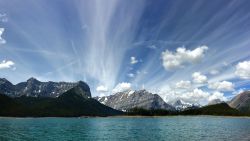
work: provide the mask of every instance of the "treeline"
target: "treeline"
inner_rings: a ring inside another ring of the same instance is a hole
[[[195,109],[190,109],[182,111],[169,111],[161,109],[153,110],[147,110],[139,108],[137,108],[131,109],[126,112],[126,115],[133,116],[161,116],[180,115],[207,115],[226,116],[250,116],[250,113],[247,113],[241,112],[236,109],[232,108],[225,103],[219,103],[221,104],[211,105],[210,105]]]
[[[5,95],[0,94],[0,116],[17,117],[70,117],[91,116],[110,116],[119,115],[123,114],[123,112],[116,110],[115,110],[100,103],[94,99],[90,98],[86,98],[79,95],[74,92],[68,91],[57,98],[39,97],[28,97],[24,96],[16,98],[12,98]]]

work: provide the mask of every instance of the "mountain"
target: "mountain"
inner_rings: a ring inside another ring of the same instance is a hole
[[[101,97],[95,97],[95,99],[104,104],[115,109],[123,111],[127,111],[134,108],[140,108],[150,110],[157,109],[174,110],[174,108],[170,105],[164,102],[164,101],[159,95],[155,94],[153,94],[145,90],[141,90],[137,91],[133,91],[119,92],[113,95]]]
[[[90,116],[105,116],[120,115],[124,113],[113,109],[100,103],[96,100],[89,97],[89,93],[83,90],[81,86],[77,86],[61,94],[58,98],[46,97],[32,97],[24,95],[20,97],[10,97],[6,95],[0,94],[0,116],[34,117],[50,117],[54,116],[59,117],[67,117]]]
[[[5,94],[11,97],[27,96],[36,97],[52,97],[54,98],[59,96],[63,93],[74,87],[78,86],[82,88],[86,93],[87,97],[91,97],[90,89],[88,85],[84,82],[80,81],[75,83],[65,82],[50,82],[52,81],[46,82],[41,82],[34,78],[31,78],[26,81],[27,82],[22,82],[15,85],[14,85],[6,79],[5,78],[1,78],[0,81],[0,93]]]
[[[224,101],[222,101],[219,99],[215,99],[211,100],[208,104],[209,105],[213,105],[217,104],[224,103]]]
[[[189,109],[195,109],[201,107],[199,104],[193,104],[185,102],[181,100],[177,100],[173,105],[172,103],[173,108],[174,106],[177,111],[181,111]]]
[[[221,104],[209,105],[196,109],[191,109],[180,112],[179,115],[212,115],[229,116],[236,116],[245,115],[243,114],[239,111],[236,109],[232,108],[226,103],[219,103]]]
[[[232,108],[235,108],[242,112],[250,113],[250,91],[247,91],[243,92],[239,94],[230,101],[229,104]]]

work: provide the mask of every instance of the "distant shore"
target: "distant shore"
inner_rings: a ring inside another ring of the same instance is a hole
[[[34,118],[80,118],[78,119],[85,118],[154,118],[171,117],[217,117],[234,118],[250,118],[250,116],[229,116],[213,115],[172,115],[156,116],[151,116],[135,115],[136,116],[127,115],[129,116],[125,115],[119,115],[117,116],[88,116],[72,117],[12,117],[4,116],[0,116],[0,119],[7,118],[25,119]]]

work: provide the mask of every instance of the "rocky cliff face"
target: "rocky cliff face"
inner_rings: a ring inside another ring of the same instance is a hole
[[[231,106],[233,108],[235,108],[239,110],[239,111],[246,112],[250,113],[250,91],[246,91],[244,92],[239,94],[235,97],[228,103],[230,107]]]
[[[95,97],[97,100],[105,105],[106,105],[115,109],[125,111],[134,108],[153,109],[159,109],[174,110],[174,108],[170,105],[164,102],[162,98],[159,95],[150,93],[145,90],[141,90],[137,91],[132,91],[120,92],[113,95],[101,97]]]
[[[10,82],[7,80],[3,78],[4,79],[0,79],[0,93],[13,97],[25,96],[38,97],[57,97],[61,95],[63,93],[75,87],[79,87],[85,93],[87,97],[91,97],[90,89],[88,85],[84,82],[80,81],[75,83],[65,82],[51,82],[53,81],[45,82],[41,82],[33,78],[28,79],[26,82],[22,82],[15,85],[14,85]]]

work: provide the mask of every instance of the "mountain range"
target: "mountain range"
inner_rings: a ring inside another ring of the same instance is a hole
[[[108,96],[98,97],[93,97],[100,102],[105,105],[121,111],[131,111],[131,108],[136,110],[132,110],[141,113],[141,112],[148,113],[145,115],[151,115],[153,114],[148,111],[154,111],[158,109],[175,112],[177,112],[177,114],[185,114],[183,115],[190,114],[209,114],[220,115],[219,113],[221,113],[221,115],[248,115],[250,114],[250,91],[247,91],[242,93],[238,95],[230,101],[226,102],[222,101],[219,99],[215,99],[211,101],[206,105],[204,106],[199,105],[201,104],[193,103],[188,103],[181,100],[178,100],[172,104],[169,104],[164,101],[159,95],[155,94],[153,94],[145,90],[134,91],[130,90],[131,91],[119,92],[118,93]],[[149,112],[142,111],[143,109],[147,111]],[[216,111],[216,106],[218,109],[218,111]]]
[[[81,81],[74,83],[58,82],[60,83],[52,82],[41,82],[31,77],[27,82],[23,82],[13,86],[10,82],[5,79],[1,79],[0,88],[1,88],[0,97],[0,116],[13,116],[24,117],[28,116],[35,117],[40,117],[47,116],[45,117],[58,116],[69,117],[80,116],[109,116],[118,115],[122,114],[122,112],[111,108],[100,103],[96,100],[91,97],[91,93],[88,85]],[[49,94],[45,93],[48,92]]]
[[[250,90],[239,94],[229,102],[223,102],[217,99],[212,101],[206,106],[202,106],[198,104],[187,103],[181,100],[177,100],[175,103],[171,104],[166,103],[159,95],[151,93],[145,90],[143,90],[119,92],[110,96],[96,97],[92,98],[89,86],[84,81],[72,82],[41,82],[34,78],[30,78],[26,82],[22,82],[15,85],[10,82],[6,79],[2,78],[0,81],[0,116],[33,116],[37,117],[42,116],[104,116],[123,115],[123,112],[132,112],[132,115],[147,113],[146,115],[154,115],[179,114],[183,115],[189,114],[194,115],[201,114],[224,115],[249,115],[250,111]]]

